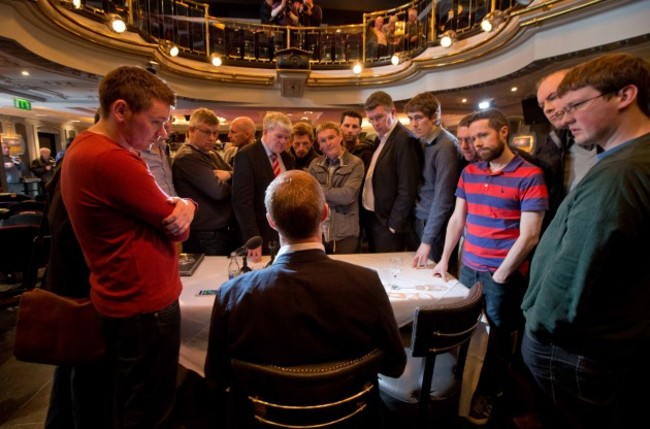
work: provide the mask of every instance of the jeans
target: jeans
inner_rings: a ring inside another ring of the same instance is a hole
[[[522,325],[523,317],[520,307],[527,285],[527,278],[517,272],[512,273],[504,285],[493,281],[491,272],[477,271],[462,265],[460,273],[460,282],[468,288],[478,281],[482,283],[485,302],[484,309],[490,328],[486,354],[477,389],[477,394],[492,396],[502,394],[507,379],[509,366],[513,356],[517,333]]]
[[[543,392],[549,397],[560,415],[560,421],[553,426],[560,428],[602,429],[609,428],[624,428],[639,427],[635,422],[645,421],[645,407],[649,404],[647,391],[650,380],[650,371],[647,364],[647,359],[650,348],[647,344],[633,355],[621,355],[599,356],[574,352],[549,342],[540,341],[527,332],[524,336],[522,344],[522,356],[531,373]]]
[[[180,305],[176,302],[154,313],[141,314],[127,318],[113,318],[101,316],[102,327],[107,341],[107,352],[112,380],[112,391],[114,429],[139,428],[165,428],[173,407],[180,346]]]

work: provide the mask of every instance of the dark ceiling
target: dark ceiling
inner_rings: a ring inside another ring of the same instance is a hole
[[[350,0],[314,0],[315,4],[320,6],[323,10],[323,23],[329,25],[344,25],[361,23],[363,21],[362,17],[364,12],[383,10],[394,8],[409,2],[405,0],[362,0],[358,1]],[[254,19],[259,18],[260,6],[263,0],[213,0],[205,2],[210,3],[210,15],[218,17],[237,19],[237,18]]]

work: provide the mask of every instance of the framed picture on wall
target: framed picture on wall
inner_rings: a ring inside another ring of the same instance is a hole
[[[1,138],[2,145],[7,145],[9,149],[9,156],[18,157],[24,154],[25,150],[25,145],[22,136],[18,135],[14,136],[4,136],[4,134]]]
[[[512,144],[517,148],[524,151],[528,152],[532,152],[534,147],[535,139],[533,135],[519,135],[513,137]]]

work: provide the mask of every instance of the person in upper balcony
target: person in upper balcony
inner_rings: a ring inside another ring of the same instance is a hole
[[[278,25],[285,25],[285,14],[288,2],[288,0],[264,0],[261,5],[260,10],[260,16],[261,24]]]
[[[386,35],[383,30],[384,22],[384,17],[380,16],[377,16],[370,27],[368,27],[366,40],[367,48],[366,58],[370,60],[376,60],[387,55],[388,51],[388,43]]]
[[[323,17],[322,8],[319,6],[314,4],[314,0],[304,0],[299,14],[299,19],[300,25],[310,27],[317,27],[321,26]]]
[[[392,54],[400,50],[400,46],[402,41],[402,35],[398,34],[398,30],[397,25],[398,19],[397,15],[391,15],[387,23],[382,26],[382,30],[386,37],[388,49],[388,54]]]
[[[408,17],[405,26],[404,45],[404,49],[408,50],[416,48],[420,46],[424,40],[424,29],[422,23],[418,19],[418,12],[416,8],[410,8],[408,11]]]
[[[48,147],[44,147],[39,149],[39,154],[40,156],[32,161],[30,168],[33,174],[37,177],[41,179],[43,185],[47,183],[51,178],[53,174],[55,165],[56,165],[55,159],[51,155],[51,151]]]

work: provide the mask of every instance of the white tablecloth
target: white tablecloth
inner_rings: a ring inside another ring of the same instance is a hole
[[[376,270],[386,287],[398,326],[404,326],[413,320],[414,312],[417,307],[433,303],[439,300],[457,300],[467,296],[468,290],[455,279],[445,282],[439,278],[434,278],[431,273],[432,268],[415,269],[410,267],[413,253],[395,254],[367,254],[335,255],[331,257]],[[183,289],[180,299],[182,315],[180,364],[202,375],[207,347],[209,324],[214,297],[210,295],[196,295],[202,290],[216,289],[227,280],[227,271],[228,259],[224,257],[206,257],[193,275],[188,277],[182,277]],[[402,255],[402,270],[395,283],[401,287],[397,290],[392,290],[388,285],[393,282],[388,270],[389,256]],[[269,260],[265,259],[262,263],[248,265],[253,269],[262,269]]]
[[[431,304],[442,300],[457,301],[467,296],[469,290],[454,278],[446,282],[441,279],[432,277],[432,264],[426,268],[413,269],[410,264],[415,253],[394,253],[331,255],[332,259],[338,259],[376,270],[386,288],[398,326],[402,327],[413,320],[414,312],[417,307]],[[192,276],[182,277],[183,290],[179,300],[182,314],[180,364],[202,375],[207,349],[209,325],[214,298],[212,295],[198,295],[199,291],[204,290],[216,289],[227,280],[228,257],[206,257]],[[476,366],[480,369],[486,341],[473,341],[468,358],[465,380],[469,377],[470,391],[474,389],[478,374]],[[402,256],[402,269],[395,282],[389,272],[389,260],[390,256]],[[249,264],[252,269],[261,269],[269,262],[267,257],[261,263]],[[389,285],[394,282],[401,288],[393,290]],[[482,335],[476,338],[485,338],[484,331]]]

